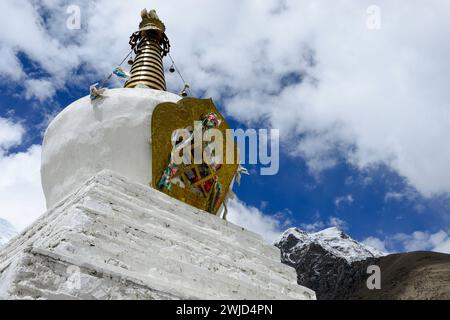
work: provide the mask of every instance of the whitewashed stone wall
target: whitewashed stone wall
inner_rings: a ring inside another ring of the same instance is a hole
[[[58,203],[29,228],[13,240],[0,251],[0,298],[8,299],[13,298],[51,299],[56,298],[93,299],[315,299],[315,293],[307,288],[297,285],[295,270],[280,263],[280,253],[276,247],[265,244],[260,236],[187,205],[149,187],[132,182],[112,171],[102,171],[82,185],[80,189]]]

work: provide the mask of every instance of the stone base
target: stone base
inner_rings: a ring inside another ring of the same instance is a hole
[[[260,236],[219,218],[189,206],[149,187],[128,181],[121,176],[110,171],[103,171],[89,180],[78,190],[41,216],[35,223],[0,251],[0,298],[7,299],[214,299],[315,299],[315,293],[311,290],[296,284],[296,274],[294,269],[280,263],[280,252],[276,247],[265,244]]]

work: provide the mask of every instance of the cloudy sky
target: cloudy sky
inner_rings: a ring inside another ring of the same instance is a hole
[[[231,220],[260,233],[270,242],[283,230],[294,225],[311,232],[331,226],[338,226],[354,237],[385,251],[430,250],[450,252],[450,62],[449,22],[450,4],[447,0],[353,1],[288,0],[218,1],[132,1],[110,0],[87,1],[31,0],[2,0],[0,4],[0,110],[0,217],[9,220],[18,230],[26,227],[45,210],[39,171],[42,136],[50,120],[69,103],[87,94],[89,86],[111,72],[129,50],[127,37],[138,28],[140,10],[151,5],[166,24],[174,58],[197,97],[212,97],[234,128],[280,128],[280,170],[276,176],[259,176],[258,165],[247,165],[251,173],[236,190],[237,198],[230,204]],[[182,83],[175,76],[168,74],[169,91],[179,92]],[[67,28],[72,16],[79,12],[80,29]]]

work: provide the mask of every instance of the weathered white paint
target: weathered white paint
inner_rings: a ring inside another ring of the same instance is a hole
[[[115,299],[315,299],[315,292],[296,284],[296,274],[294,269],[280,263],[280,252],[276,247],[266,244],[260,236],[205,212],[194,208],[149,187],[132,182],[125,177],[109,171],[103,171],[87,181],[76,191],[48,211],[30,227],[0,250],[0,298],[11,299],[35,298]]]
[[[93,103],[88,96],[76,101],[63,110],[50,124],[45,134],[42,150],[41,178],[48,209],[73,191],[89,178],[103,169],[109,169],[121,174],[133,181],[148,185],[151,180],[151,161],[150,122],[153,109],[161,102],[176,102],[182,98],[172,93],[150,89],[138,88],[128,89],[123,88],[107,90],[104,98],[97,99]]]

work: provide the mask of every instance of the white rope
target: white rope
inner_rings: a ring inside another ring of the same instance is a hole
[[[236,182],[237,182],[239,186],[241,181],[241,176],[242,174],[249,175],[250,175],[247,169],[240,164],[239,164],[236,174]]]
[[[168,55],[171,61],[173,66],[180,78],[183,83],[184,87],[183,91],[184,90],[186,89],[190,89],[189,85],[185,80],[180,70],[176,64],[170,53],[168,53]],[[100,84],[98,89],[100,89],[110,80],[114,73],[110,73]],[[123,59],[118,66],[120,67],[134,51],[134,48],[130,50],[130,51]],[[139,45],[141,41],[140,39],[136,44],[135,48],[139,46]]]
[[[180,78],[183,83],[184,86],[188,85],[188,84],[185,80],[181,73],[179,68],[177,66],[174,60],[170,54],[169,52],[168,55],[172,63],[172,64]],[[186,90],[186,87],[185,88]]]
[[[99,88],[101,88],[110,80],[113,75],[113,73],[110,73],[101,83]],[[120,67],[131,54],[132,54],[133,50],[131,50],[122,61],[118,66]]]
[[[130,51],[124,58],[120,63],[118,66],[120,67],[127,59],[133,52],[134,50],[134,48],[138,47],[141,41],[141,40],[137,42],[135,47],[132,49]],[[113,75],[113,73],[110,73],[101,83],[99,87],[100,88],[101,88],[110,80]]]

